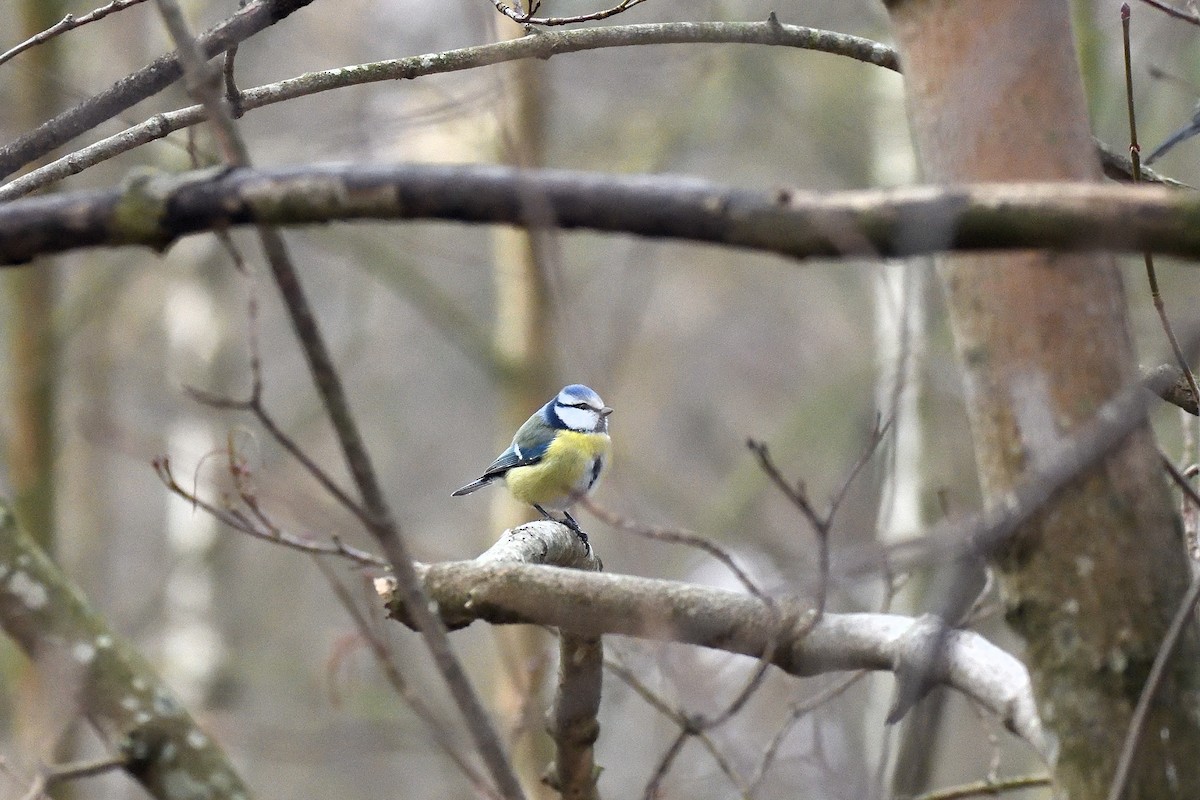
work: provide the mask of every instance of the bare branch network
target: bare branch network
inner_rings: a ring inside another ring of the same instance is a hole
[[[237,92],[238,111],[245,112],[313,94],[383,81],[408,80],[534,58],[545,60],[561,55],[618,47],[677,44],[746,44],[785,47],[837,55],[895,71],[899,68],[895,50],[882,43],[843,33],[781,23],[773,17],[764,22],[675,22],[609,26],[558,31],[539,31],[521,38],[313,72]],[[199,104],[154,115],[144,122],[69,153],[0,186],[0,200],[12,200],[171,133],[206,121],[205,108]],[[79,134],[74,131],[73,114],[86,114],[95,119],[107,114],[106,119],[147,95],[131,77],[110,87],[111,102],[100,104],[90,100],[46,123],[35,140],[17,152],[20,141],[0,150],[0,169],[16,169]],[[1113,154],[1111,161],[1120,170],[1121,158]],[[11,162],[4,161],[6,151],[14,150]],[[1131,172],[1125,157],[1123,174]]]
[[[1075,183],[992,184],[943,187],[928,186],[822,194],[781,188],[773,191],[747,190],[682,176],[620,176],[564,170],[525,170],[496,166],[363,165],[335,164],[268,169],[214,169],[175,174],[140,173],[118,188],[27,199],[0,206],[0,264],[22,264],[39,255],[98,246],[141,245],[163,250],[181,236],[243,225],[293,226],[361,219],[422,219],[600,231],[693,241],[764,251],[799,259],[819,257],[902,257],[954,250],[977,251],[1019,248],[1153,252],[1193,259],[1200,258],[1200,197],[1160,187]]]

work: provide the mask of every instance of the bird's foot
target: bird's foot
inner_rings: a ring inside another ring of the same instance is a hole
[[[580,528],[578,524],[569,512],[564,511],[564,524],[575,532],[586,548],[590,553],[590,544],[587,534]]]
[[[546,519],[564,524],[575,533],[584,545],[587,552],[591,553],[590,543],[587,535],[579,526],[575,519],[567,511],[563,511],[565,519],[560,521],[555,518],[549,513],[539,504],[533,504],[533,507],[543,515]]]

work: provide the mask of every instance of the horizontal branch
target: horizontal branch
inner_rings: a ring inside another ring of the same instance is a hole
[[[777,598],[771,606],[760,598],[731,591],[678,582],[484,558],[475,561],[417,565],[418,575],[448,625],[461,627],[476,619],[496,624],[522,623],[555,626],[565,633],[588,637],[616,634],[698,645],[758,658],[770,650],[772,663],[790,674],[805,676],[845,670],[912,670],[914,659],[928,657],[931,632],[929,617],[918,620],[894,614],[825,614],[815,621],[812,609],[798,598]],[[947,684],[967,694],[1001,718],[1007,727],[1048,758],[1049,750],[1036,711],[1027,672],[1020,661],[973,632],[956,630],[946,634],[944,653],[935,665],[922,664],[934,682]],[[550,548],[541,540],[530,540],[530,547],[545,553],[571,549],[573,534],[563,526],[555,526],[564,543]],[[392,598],[390,578],[376,582],[394,617],[405,619],[404,608]]]
[[[0,206],[0,264],[21,264],[41,254],[101,246],[142,245],[162,250],[183,235],[247,224],[300,225],[359,219],[422,219],[582,229],[720,244],[794,257],[901,257],[953,250],[974,251],[1020,248],[1079,250],[1151,251],[1193,259],[1200,258],[1200,197],[1159,187],[1077,183],[999,184],[946,187],[927,186],[821,194],[785,189],[758,192],[681,176],[621,176],[561,170],[524,170],[495,166],[349,165],[342,164],[266,169],[204,170],[174,175],[142,173],[117,188],[26,199]]]

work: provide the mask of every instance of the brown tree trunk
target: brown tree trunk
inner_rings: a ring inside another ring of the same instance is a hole
[[[1089,470],[1024,529],[999,558],[1009,621],[1028,642],[1027,658],[1045,723],[1059,738],[1059,757],[1054,774],[1059,793],[1076,800],[1105,797],[1143,681],[1188,582],[1187,566],[1148,424],[1129,438],[1106,462]],[[1122,283],[1111,256],[1023,253],[945,258],[940,265],[965,380],[979,472],[985,496],[995,502],[1102,403],[1135,377]],[[1036,180],[1100,180],[1100,171],[1091,143],[1083,88],[1072,44],[1068,4],[1059,0],[894,0],[889,7],[908,85],[910,117],[926,179],[939,183]],[[1200,645],[1193,631],[1183,641],[1146,726],[1126,797],[1200,797],[1200,728],[1193,713]]]

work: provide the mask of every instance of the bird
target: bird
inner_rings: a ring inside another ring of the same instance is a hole
[[[570,507],[594,491],[608,462],[611,447],[608,418],[612,411],[595,391],[581,383],[566,386],[554,397],[531,416],[517,431],[509,447],[474,481],[454,491],[451,496],[464,496],[503,478],[514,499],[531,506],[549,520],[564,522],[588,547],[588,538],[570,513]],[[564,520],[557,520],[550,514],[551,510],[563,512]]]

